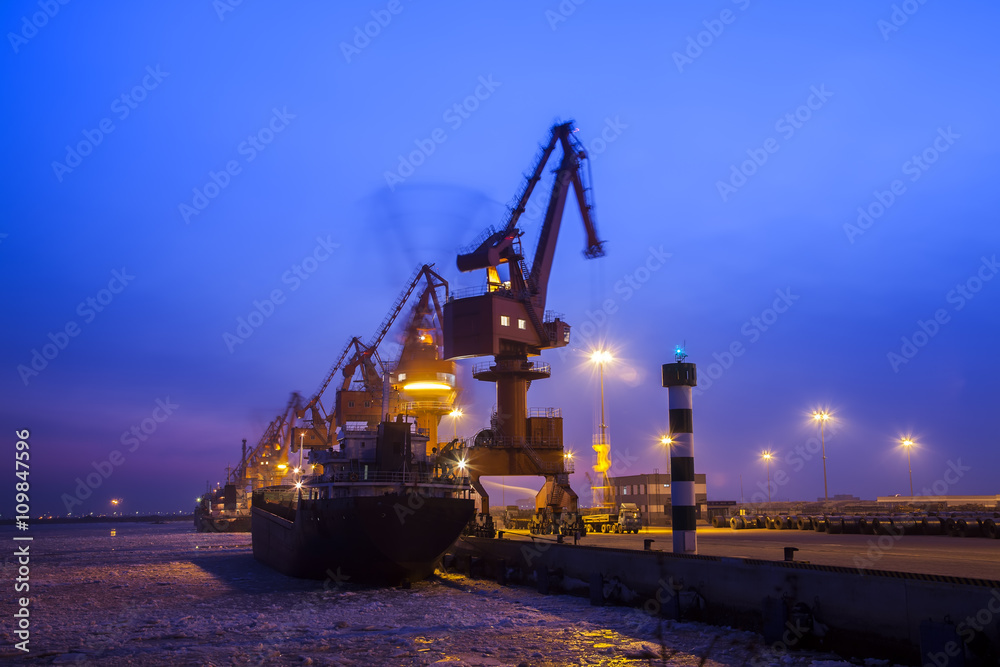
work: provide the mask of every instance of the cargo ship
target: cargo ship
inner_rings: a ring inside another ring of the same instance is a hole
[[[252,499],[252,537],[254,558],[287,575],[302,578],[398,585],[427,577],[476,514],[469,478],[464,474],[464,462],[457,455],[438,456],[435,448],[427,452],[427,439],[413,423],[401,420],[380,422],[375,430],[345,430],[336,448],[310,451],[309,468],[322,472],[304,476],[295,483],[265,487],[254,491]]]
[[[251,527],[249,499],[244,489],[238,489],[236,485],[229,483],[218,489],[207,491],[199,500],[194,512],[194,524],[197,532],[250,532]]]

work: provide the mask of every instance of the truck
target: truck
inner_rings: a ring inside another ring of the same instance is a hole
[[[507,506],[502,515],[503,526],[505,530],[528,530],[531,534],[572,536],[576,532],[582,537],[588,530],[586,524],[582,522],[579,513],[567,510],[555,512],[548,508],[543,508],[536,510],[521,509],[516,506]]]
[[[533,509],[529,510],[521,509],[516,505],[509,505],[503,510],[502,519],[502,527],[507,530],[527,530],[531,527],[535,513]]]
[[[617,512],[605,510],[599,510],[582,516],[582,520],[587,527],[587,532],[618,533],[638,533],[642,525],[640,512],[636,503],[621,503]]]

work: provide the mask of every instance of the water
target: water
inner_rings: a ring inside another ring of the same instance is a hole
[[[449,575],[413,585],[410,590],[365,588],[335,575],[325,582],[305,581],[286,577],[253,560],[249,534],[198,534],[188,521],[158,525],[134,523],[36,526],[31,529],[30,628],[31,664],[164,665],[502,665],[802,665],[830,667],[853,664],[819,654],[768,655],[758,635],[694,623],[671,623],[629,607],[590,607],[586,600],[567,596],[542,596],[530,589]],[[5,614],[0,662],[8,663],[26,656],[16,649],[10,613]],[[17,568],[13,545],[5,550],[4,579],[13,582]],[[11,546],[12,530],[4,530],[4,541]]]

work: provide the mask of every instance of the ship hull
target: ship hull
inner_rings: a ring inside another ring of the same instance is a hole
[[[251,517],[248,515],[243,515],[231,517],[214,517],[201,515],[196,517],[195,524],[197,532],[204,533],[230,533],[237,532],[246,533],[251,531]]]
[[[425,578],[431,574],[443,554],[456,540],[475,513],[474,501],[469,499],[425,497],[415,504],[411,496],[392,493],[379,496],[364,496],[300,501],[297,509],[255,500],[252,511],[252,531],[253,554],[256,559],[289,576],[322,580],[372,582],[392,585]]]

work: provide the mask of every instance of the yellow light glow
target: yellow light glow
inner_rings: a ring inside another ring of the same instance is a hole
[[[403,390],[406,391],[434,390],[443,391],[449,391],[453,388],[447,384],[435,382],[414,382],[404,385]]]
[[[661,444],[667,445],[671,445],[674,441],[672,437],[668,436],[662,436],[660,440]]]
[[[295,488],[297,489],[301,489],[303,485],[302,482],[298,482],[295,484]]]
[[[463,458],[457,462],[457,464],[459,469],[461,470],[465,470],[466,468],[466,462]]]
[[[596,350],[592,352],[590,359],[593,363],[600,364],[608,363],[614,360],[609,351],[603,350]]]
[[[826,421],[831,420],[832,416],[829,412],[823,411],[814,412],[812,416],[814,420],[819,421]]]
[[[293,469],[294,474],[295,473],[299,473],[300,471],[301,470],[297,467]]]
[[[287,465],[285,464],[278,464],[277,467],[278,469],[283,470],[287,469]]]
[[[448,415],[454,418],[458,418],[463,416],[463,411],[459,408],[454,408]]]
[[[912,447],[915,443],[909,438],[904,438],[902,439],[901,440],[901,444],[905,447]]]
[[[762,457],[766,460],[768,461],[772,459],[773,457],[772,453],[768,451],[766,451],[762,453]]]
[[[573,457],[573,453],[570,451],[568,451],[564,453],[564,458],[568,459],[572,459]]]

